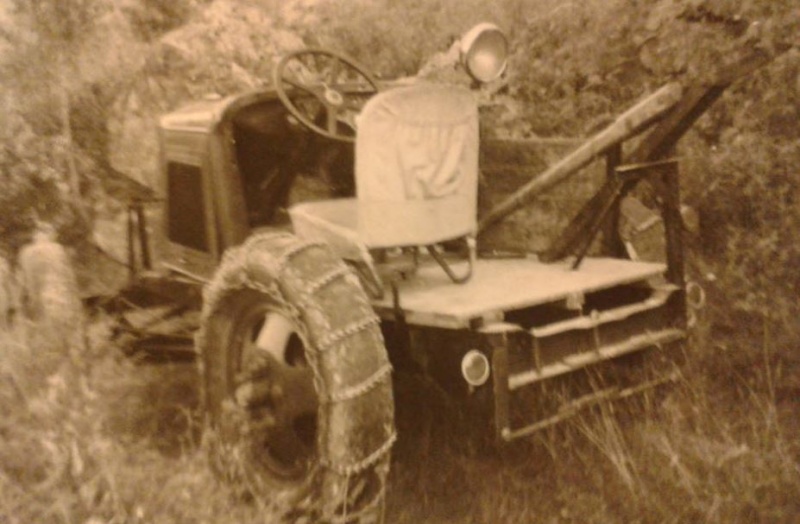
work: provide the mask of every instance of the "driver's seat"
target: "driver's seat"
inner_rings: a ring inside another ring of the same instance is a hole
[[[423,83],[379,93],[366,104],[357,119],[356,157],[355,172],[357,198],[300,203],[289,211],[296,231],[302,237],[327,241],[343,258],[364,264],[376,276],[370,250],[434,245],[459,238],[466,239],[471,251],[470,264],[474,256],[474,236],[477,224],[478,151],[479,144],[477,103],[472,93],[465,88]],[[454,281],[465,280],[455,276],[436,249],[428,248]]]

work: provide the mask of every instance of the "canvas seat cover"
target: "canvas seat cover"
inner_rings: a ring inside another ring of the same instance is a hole
[[[474,233],[476,227],[478,160],[478,115],[476,101],[469,89],[431,84],[420,84],[383,93],[369,100],[359,117],[355,169],[360,229],[368,246],[426,245]]]
[[[464,88],[431,84],[417,84],[380,93],[367,103],[358,118],[355,173],[357,198],[301,204],[291,210],[296,231],[303,236],[323,237],[334,245],[357,242],[370,249],[432,244],[472,234],[477,228],[478,139],[478,110],[473,94]]]

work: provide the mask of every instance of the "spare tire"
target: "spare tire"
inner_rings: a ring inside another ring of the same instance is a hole
[[[355,274],[323,244],[303,241],[288,233],[259,234],[226,254],[219,269],[205,290],[202,324],[195,340],[200,357],[207,429],[205,438],[214,469],[248,494],[267,503],[277,517],[293,521],[334,522],[376,522],[383,508],[390,449],[395,439],[391,371],[378,320]]]

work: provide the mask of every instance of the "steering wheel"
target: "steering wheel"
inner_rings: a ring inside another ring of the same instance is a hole
[[[307,128],[327,138],[345,142],[354,142],[355,116],[361,109],[366,100],[379,91],[377,82],[364,67],[345,55],[319,48],[313,48],[293,52],[283,57],[273,71],[273,82],[279,98],[291,115]],[[290,94],[288,87],[312,96],[298,99],[295,93]]]

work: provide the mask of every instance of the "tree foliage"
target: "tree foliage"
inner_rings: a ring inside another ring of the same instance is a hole
[[[7,18],[0,19],[0,39],[7,45],[0,47],[0,95],[4,101],[2,117],[7,123],[0,164],[2,168],[4,213],[0,216],[5,251],[14,251],[28,235],[35,220],[45,220],[56,225],[63,240],[74,241],[90,232],[94,206],[104,200],[104,184],[112,171],[109,162],[109,109],[139,67],[148,40],[184,22],[200,1],[160,2],[156,0],[8,0]],[[146,35],[139,30],[147,26]]]
[[[138,36],[144,40],[152,40],[173,29],[185,24],[196,12],[201,5],[208,3],[207,0],[143,0],[136,2],[127,2],[124,8]]]
[[[88,224],[83,220],[69,195],[69,187],[63,175],[66,164],[67,146],[61,136],[38,136],[21,116],[12,113],[7,115],[0,150],[0,182],[4,190],[0,193],[0,207],[3,211],[0,221],[0,236],[3,240],[0,249],[3,255],[10,256],[30,239],[30,234],[38,221],[45,221],[54,225],[62,235],[62,240],[73,241],[87,233]]]

